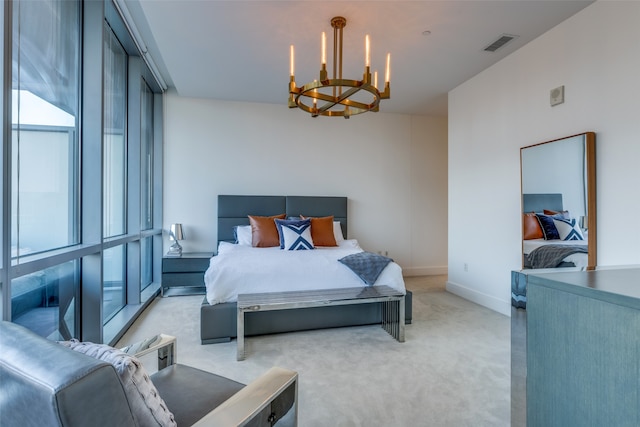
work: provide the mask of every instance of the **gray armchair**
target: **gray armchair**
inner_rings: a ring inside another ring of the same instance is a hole
[[[141,422],[133,410],[135,406],[122,379],[114,365],[79,352],[43,338],[18,325],[3,321],[0,328],[0,424],[10,426],[135,426],[160,424]],[[130,354],[142,355],[151,352],[158,352],[159,371],[149,377],[178,426],[297,426],[297,373],[280,368],[272,368],[247,386],[214,374],[176,363],[174,337],[163,335],[122,350]]]

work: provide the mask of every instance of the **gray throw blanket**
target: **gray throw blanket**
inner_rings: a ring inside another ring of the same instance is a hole
[[[579,245],[573,245],[569,246],[563,245],[552,245],[546,245],[539,247],[534,250],[527,256],[528,264],[529,268],[554,268],[561,264],[563,259],[568,256],[577,253],[588,253],[587,246]]]
[[[388,264],[393,261],[391,258],[365,251],[350,255],[337,260],[348,267],[366,283],[367,285],[372,286],[375,282],[380,274]]]

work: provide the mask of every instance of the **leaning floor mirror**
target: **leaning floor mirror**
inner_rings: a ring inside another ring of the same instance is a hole
[[[580,267],[588,270],[595,269],[597,256],[596,239],[595,133],[588,132],[521,148],[522,219],[523,227],[522,252],[523,268],[528,269],[574,267]]]

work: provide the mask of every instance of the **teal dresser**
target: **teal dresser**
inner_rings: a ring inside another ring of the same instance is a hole
[[[539,274],[529,274],[527,286],[527,341],[526,406],[528,427],[640,426],[640,267]]]

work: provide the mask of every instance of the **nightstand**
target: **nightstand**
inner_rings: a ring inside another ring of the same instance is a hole
[[[204,273],[209,266],[210,259],[214,254],[210,252],[194,252],[190,253],[183,253],[181,257],[172,257],[164,256],[162,262],[162,273],[161,296],[171,296],[186,295],[205,294]]]

